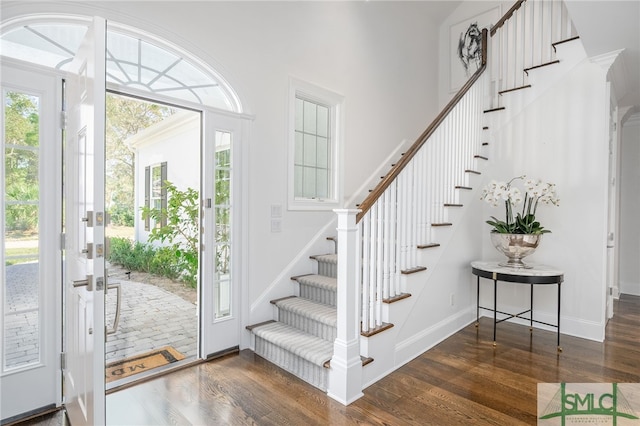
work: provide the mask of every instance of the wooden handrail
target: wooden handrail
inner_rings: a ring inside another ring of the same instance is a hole
[[[444,120],[483,73],[486,68],[487,57],[488,31],[486,28],[482,30],[482,50],[481,65],[478,69],[465,84],[456,94],[435,119],[419,137],[374,189],[358,207],[361,211],[356,215],[356,223],[360,223],[359,222],[375,203],[378,199],[397,177]]]
[[[504,24],[513,14],[517,10],[521,7],[522,3],[523,3],[527,0],[518,0],[505,14],[491,29],[490,34],[492,38],[500,27],[501,28]]]

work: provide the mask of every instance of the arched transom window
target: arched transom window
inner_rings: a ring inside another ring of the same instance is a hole
[[[155,94],[235,112],[242,112],[238,98],[230,87],[211,69],[196,59],[187,56],[163,41],[136,33],[122,26],[110,24],[108,28],[106,60],[107,66],[107,82],[121,89]],[[57,19],[55,23],[39,20],[27,23],[23,22],[12,25],[5,25],[0,36],[0,55],[64,70],[72,60],[87,29],[85,21],[78,19]]]

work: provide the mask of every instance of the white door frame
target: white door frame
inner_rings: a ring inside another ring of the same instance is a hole
[[[2,87],[38,95],[41,101],[40,116],[40,165],[39,178],[40,182],[39,225],[39,275],[40,279],[39,312],[41,358],[40,363],[0,374],[2,385],[0,406],[2,407],[2,420],[14,417],[21,417],[30,413],[61,406],[62,402],[62,395],[60,354],[62,350],[62,328],[61,257],[60,242],[62,206],[61,202],[62,144],[62,132],[57,120],[60,114],[62,98],[61,91],[62,79],[60,74],[51,69],[24,62],[2,58]],[[4,278],[4,247],[3,246],[1,269]],[[4,326],[0,330],[3,341]],[[45,276],[47,285],[41,285]],[[4,169],[4,161],[0,167]]]
[[[608,180],[607,184],[608,192],[607,226],[606,273],[606,321],[614,316],[613,299],[619,297],[619,257],[618,259],[619,249],[618,245],[619,237],[618,231],[619,225],[619,160],[618,111],[614,94],[612,89],[611,82],[607,82],[607,88],[608,100],[606,109],[607,113],[608,159]]]

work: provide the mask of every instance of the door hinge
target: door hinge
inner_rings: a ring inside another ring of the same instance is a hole
[[[66,352],[61,352],[60,357],[60,362],[61,368],[62,370],[66,370],[67,366],[67,356]]]
[[[67,114],[64,110],[60,112],[60,127],[62,130],[66,130],[67,126]]]
[[[61,250],[65,250],[66,248],[66,235],[65,233],[61,233],[60,236],[60,248]]]

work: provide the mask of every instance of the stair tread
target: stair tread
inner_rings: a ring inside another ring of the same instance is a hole
[[[330,326],[337,326],[337,312],[335,307],[299,297],[293,297],[291,298],[283,299],[276,301],[275,305],[280,309],[283,309],[306,317]]]
[[[439,247],[441,245],[438,243],[427,243],[425,244],[421,244],[417,245],[418,250],[419,249],[423,249]]]
[[[337,254],[325,254],[323,255],[317,255],[311,256],[311,258],[319,262],[337,264]]]
[[[333,342],[331,342],[304,332],[296,328],[280,322],[273,322],[253,329],[253,333],[257,336],[278,346],[314,364],[322,367],[328,361],[333,357]]]
[[[295,278],[301,284],[303,284],[318,287],[323,289],[337,291],[337,282],[336,278],[329,277],[315,274],[311,274]]]

